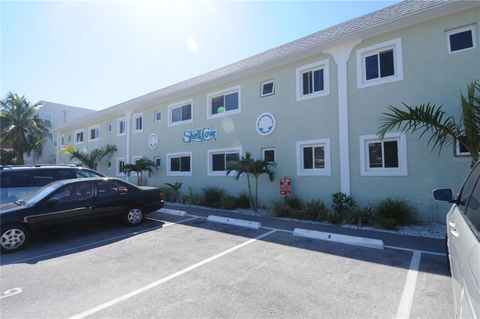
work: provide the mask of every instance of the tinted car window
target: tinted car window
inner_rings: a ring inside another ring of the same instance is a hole
[[[58,176],[57,170],[53,169],[36,169],[38,170],[33,170],[32,175],[32,182],[27,186],[38,187],[44,186],[50,183],[59,179]]]
[[[128,193],[129,192],[129,188],[125,185],[117,181],[113,180],[106,180],[104,181],[98,181],[97,184],[97,198],[101,199],[104,198],[111,196],[120,195],[124,195]]]
[[[27,171],[18,171],[14,172],[2,172],[0,176],[0,182],[1,188],[22,187],[27,187],[29,183],[29,172]]]
[[[53,193],[50,199],[55,199],[64,203],[78,201],[86,200],[91,198],[93,193],[93,182],[79,182],[75,183],[68,184]]]
[[[480,234],[480,186],[478,182],[470,198],[466,212],[466,217],[479,234]]]
[[[89,170],[85,170],[79,169],[75,171],[76,177],[76,178],[93,177],[102,177],[103,175],[97,173]]]
[[[480,171],[480,166],[477,165],[475,169],[470,173],[465,182],[462,188],[459,199],[459,204],[460,210],[461,208],[464,213],[466,210],[466,206],[479,177]]]
[[[41,200],[50,193],[56,189],[62,186],[62,184],[60,183],[53,183],[48,186],[43,188],[41,188],[27,196],[24,199],[27,205],[33,205],[37,203],[37,202]]]

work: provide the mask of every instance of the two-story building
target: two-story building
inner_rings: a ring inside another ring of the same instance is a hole
[[[469,168],[470,159],[453,146],[439,153],[426,146],[426,140],[414,135],[393,131],[380,140],[376,135],[381,115],[389,105],[401,106],[402,101],[412,106],[428,102],[444,106],[444,110],[456,118],[461,117],[460,94],[465,92],[468,83],[480,77],[480,51],[478,45],[480,18],[480,2],[456,1],[452,2],[406,1],[351,20],[213,71],[99,111],[67,124],[58,130],[60,147],[70,144],[83,151],[89,151],[107,144],[116,144],[119,150],[99,167],[106,175],[123,176],[121,166],[143,156],[150,158],[158,164],[158,168],[147,182],[152,185],[162,185],[167,182],[183,182],[183,191],[198,191],[207,186],[221,187],[233,195],[245,191],[245,182],[226,175],[227,164],[238,159],[248,151],[255,157],[275,161],[276,180],[272,184],[265,178],[261,179],[261,204],[269,206],[272,200],[279,198],[278,177],[289,177],[292,181],[294,194],[306,200],[316,198],[329,203],[332,194],[340,191],[351,195],[361,205],[372,204],[387,197],[404,198],[417,207],[424,220],[442,221],[446,210],[432,200],[431,192],[434,187],[456,187]],[[60,154],[58,162],[68,162],[68,158]]]

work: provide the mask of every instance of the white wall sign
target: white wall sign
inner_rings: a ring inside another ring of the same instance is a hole
[[[270,134],[274,131],[276,125],[276,121],[274,116],[270,113],[262,113],[257,119],[256,123],[256,127],[257,133],[263,136],[266,136]]]

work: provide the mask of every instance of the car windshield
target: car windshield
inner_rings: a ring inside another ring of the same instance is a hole
[[[26,205],[31,206],[35,204],[41,200],[46,196],[63,185],[63,183],[58,182],[54,182],[47,185],[28,195],[21,200],[21,202],[25,203]]]

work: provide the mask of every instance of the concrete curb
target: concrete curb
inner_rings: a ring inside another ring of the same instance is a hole
[[[185,211],[176,210],[164,208],[161,208],[159,211],[159,212],[172,215],[181,216],[186,216],[187,214],[187,212]]]
[[[225,217],[213,215],[209,215],[207,218],[207,221],[220,223],[233,225],[243,227],[254,229],[259,229],[261,228],[261,224],[262,223],[253,221],[238,219]]]
[[[293,234],[295,236],[323,240],[340,243],[359,246],[370,248],[380,249],[384,249],[384,244],[382,240],[353,236],[337,234],[299,228],[295,228]]]

